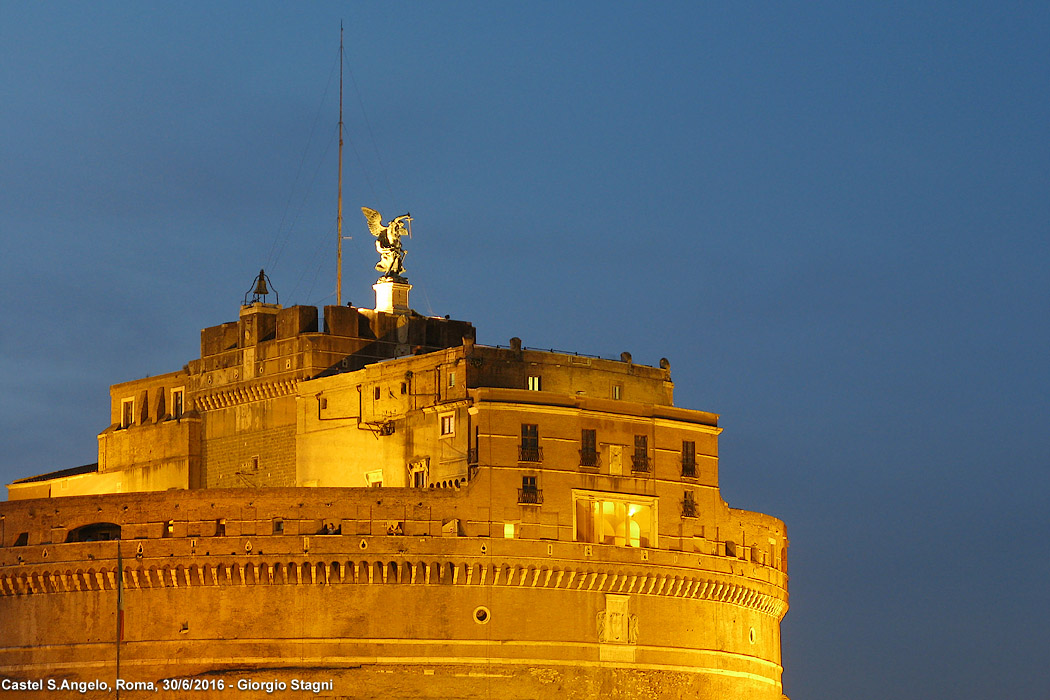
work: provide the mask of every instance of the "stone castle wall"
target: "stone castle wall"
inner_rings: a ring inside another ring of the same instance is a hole
[[[120,675],[127,680],[159,683],[168,678],[329,682],[317,697],[640,698],[781,698],[779,622],[787,607],[784,570],[714,543],[714,554],[483,536],[501,529],[479,519],[474,496],[488,488],[484,474],[462,490],[362,489],[227,489],[139,494],[134,502],[121,494],[0,504],[3,527],[0,555],[0,677],[116,681],[118,589],[123,589],[124,621]],[[121,541],[65,542],[79,528],[99,521],[122,526]],[[228,692],[194,692],[197,697],[226,697]],[[762,515],[762,529],[779,522]],[[11,546],[26,531],[25,546]],[[240,697],[266,697],[263,690]],[[147,697],[127,691],[121,697]]]

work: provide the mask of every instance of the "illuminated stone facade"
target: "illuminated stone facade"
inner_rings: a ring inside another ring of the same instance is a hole
[[[211,687],[195,697],[219,697],[239,680],[320,683],[316,696],[333,698],[737,698],[781,700],[780,621],[787,610],[786,535],[779,519],[727,507],[718,490],[717,415],[674,407],[669,362],[656,367],[557,352],[477,345],[470,323],[419,316],[394,303],[377,310],[327,306],[321,330],[315,308],[253,304],[243,307],[238,321],[202,330],[201,355],[181,371],[112,386],[110,426],[99,435],[99,464],[15,482],[0,512],[0,678],[149,681],[188,677]],[[124,690],[121,697],[146,697],[149,692]],[[240,697],[265,697],[264,688]]]

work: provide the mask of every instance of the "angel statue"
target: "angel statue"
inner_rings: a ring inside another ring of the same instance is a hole
[[[412,222],[409,214],[396,217],[384,226],[379,212],[367,207],[362,207],[362,211],[368,223],[369,228],[372,234],[376,239],[376,249],[380,256],[380,261],[376,264],[375,269],[383,274],[383,277],[400,278],[404,273],[403,260],[405,252],[401,244],[401,236],[406,233],[410,233],[403,222]]]

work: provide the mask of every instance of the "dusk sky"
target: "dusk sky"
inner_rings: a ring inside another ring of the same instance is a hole
[[[372,307],[376,254],[360,206],[415,217],[405,262],[415,310],[474,322],[480,343],[496,345],[518,335],[527,346],[671,363],[676,405],[719,413],[721,493],[731,506],[778,516],[788,527],[791,608],[783,624],[784,684],[791,700],[979,699],[1044,700],[1050,696],[1050,273],[1050,2],[666,3],[593,2],[29,3],[0,0],[0,288],[4,302],[0,349],[0,479],[14,479],[97,461],[97,434],[108,425],[109,384],[176,370],[199,353],[199,329],[232,320],[261,266],[286,304],[334,304],[339,22],[346,37],[344,207],[344,300]]]

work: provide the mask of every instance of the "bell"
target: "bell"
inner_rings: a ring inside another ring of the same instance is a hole
[[[266,284],[266,280],[264,270],[261,268],[257,279],[253,294],[257,296],[264,296],[270,294]]]

